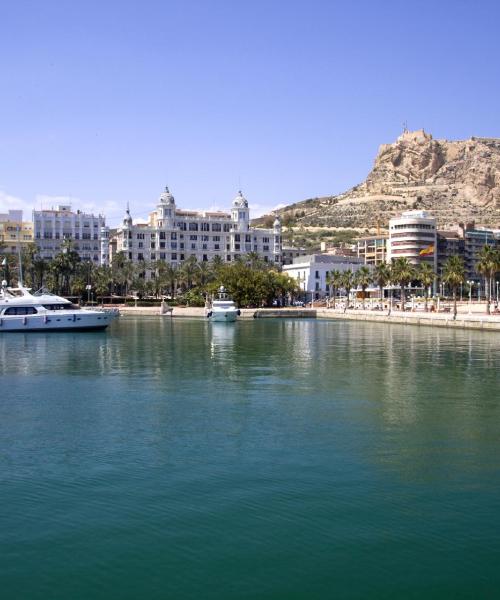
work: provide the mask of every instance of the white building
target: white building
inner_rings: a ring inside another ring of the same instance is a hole
[[[61,252],[61,242],[66,239],[73,240],[73,248],[84,261],[90,261],[97,265],[101,263],[101,229],[105,227],[105,216],[84,213],[78,210],[74,213],[69,205],[59,205],[57,209],[33,211],[34,240],[38,247],[41,257],[46,260],[51,260]]]
[[[301,256],[295,259],[293,264],[283,266],[283,271],[296,280],[305,297],[309,298],[320,299],[328,295],[329,291],[329,287],[327,283],[327,279],[330,273],[336,270],[342,272],[349,270],[356,272],[364,263],[363,259],[356,257],[350,257],[328,254],[315,254],[307,256]]]
[[[437,241],[436,220],[427,211],[411,211],[403,212],[400,217],[390,219],[389,224],[389,236],[387,252],[387,258],[389,262],[393,259],[401,257],[407,258],[412,264],[417,265],[423,262],[427,262],[431,264],[436,272],[437,266]]]
[[[191,256],[195,256],[199,262],[210,261],[216,256],[220,256],[224,262],[231,262],[243,255],[253,252],[257,253],[264,261],[280,266],[282,261],[282,248],[281,223],[277,217],[272,229],[258,229],[249,227],[250,220],[248,203],[240,191],[233,202],[231,212],[207,212],[188,211],[177,208],[174,198],[167,187],[160,197],[155,211],[150,214],[148,225],[134,224],[128,207],[122,223],[109,241],[111,249],[107,260],[111,260],[115,252],[124,252],[127,259],[133,262],[162,260],[173,265],[180,265]]]

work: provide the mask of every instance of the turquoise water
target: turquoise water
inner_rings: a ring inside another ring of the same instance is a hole
[[[500,595],[500,338],[497,334],[349,322],[261,320],[231,324],[149,318],[123,318],[104,333],[3,334],[0,338],[0,512],[1,594],[4,599],[187,598],[491,598]]]

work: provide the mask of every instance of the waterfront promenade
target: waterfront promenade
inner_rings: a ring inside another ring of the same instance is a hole
[[[483,307],[478,306],[469,314],[467,307],[463,304],[460,308],[455,321],[452,312],[443,312],[437,313],[420,311],[412,312],[392,311],[390,315],[385,311],[354,309],[345,312],[341,309],[323,308],[285,308],[241,309],[241,318],[245,319],[262,318],[310,318],[377,322],[381,323],[430,326],[481,330],[500,331],[500,315],[496,314],[490,315],[485,314]],[[204,318],[204,307],[174,307],[171,315],[165,315],[160,318]],[[121,315],[144,316],[159,316],[159,307],[120,307]],[[483,311],[479,312],[482,307]]]

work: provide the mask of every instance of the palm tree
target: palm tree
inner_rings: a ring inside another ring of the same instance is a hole
[[[173,300],[176,294],[178,278],[179,278],[179,270],[171,264],[167,264],[165,270],[165,275],[164,273],[165,282],[168,287],[170,291],[170,296]]]
[[[35,263],[37,259],[38,253],[38,248],[36,244],[32,242],[30,242],[23,248],[22,253],[22,257],[23,271],[27,277],[25,277],[27,286],[35,287]]]
[[[465,280],[465,270],[464,263],[461,257],[457,256],[450,256],[444,265],[442,280],[446,284],[451,287],[453,295],[453,301],[454,305],[453,312],[453,318],[456,319],[457,311],[457,289]]]
[[[186,291],[187,290],[191,289],[198,267],[196,256],[192,255],[184,262],[181,268],[180,277],[182,282],[185,286]]]
[[[375,266],[373,276],[373,280],[377,285],[380,291],[380,297],[381,305],[383,306],[384,293],[384,289],[386,285],[390,282],[391,278],[391,271],[390,266],[386,263],[381,263]]]
[[[253,251],[246,254],[246,261],[249,266],[254,269],[262,268],[262,260],[258,253]]]
[[[477,264],[477,271],[485,276],[486,299],[487,303],[487,315],[491,312],[490,306],[491,302],[491,283],[495,276],[498,269],[498,259],[496,250],[491,246],[485,245],[479,254],[479,261]]]
[[[349,304],[349,300],[350,292],[354,284],[354,273],[349,269],[342,273],[341,283],[346,292],[347,300],[346,298],[346,303],[344,309],[345,313]]]
[[[365,296],[366,290],[372,281],[371,273],[369,267],[363,266],[356,271],[355,276],[355,282],[357,286],[361,287],[362,291],[362,305],[363,311],[365,308]]]
[[[204,261],[197,264],[198,269],[195,274],[195,279],[196,283],[199,287],[204,289],[207,284],[212,280],[214,275],[210,266],[208,262]]]
[[[400,285],[401,295],[401,307],[404,312],[406,301],[406,288],[416,276],[415,269],[408,259],[403,257],[400,257],[393,260],[391,271],[392,271],[391,279]]]
[[[435,279],[436,275],[432,266],[429,262],[422,262],[419,266],[417,274],[417,278],[422,284],[424,288],[425,312],[429,311],[428,310],[428,302],[429,290]]]
[[[342,282],[342,272],[338,270],[333,270],[327,275],[326,282],[329,286],[329,294],[330,298],[333,297],[333,307],[335,310],[336,295],[337,289],[341,286]]]

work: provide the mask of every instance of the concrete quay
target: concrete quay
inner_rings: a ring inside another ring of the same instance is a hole
[[[350,310],[345,313],[341,310],[326,309],[322,308],[316,310],[316,318],[346,320],[378,322],[382,323],[441,327],[496,331],[500,332],[500,315],[495,315],[458,313],[454,321],[452,313],[436,313],[392,311],[390,315],[385,311],[357,310]]]
[[[452,313],[410,312],[392,311],[390,315],[386,311],[364,310],[358,309],[345,312],[341,309],[313,308],[263,308],[259,309],[241,309],[241,319],[266,318],[305,318],[339,320],[366,321],[393,324],[414,325],[494,331],[500,331],[500,315],[488,315],[475,312],[471,314],[459,312],[455,321]],[[172,318],[205,318],[203,307],[174,307],[172,313],[165,315],[160,315],[160,307],[120,307],[120,314],[126,316],[160,316],[165,319]]]

